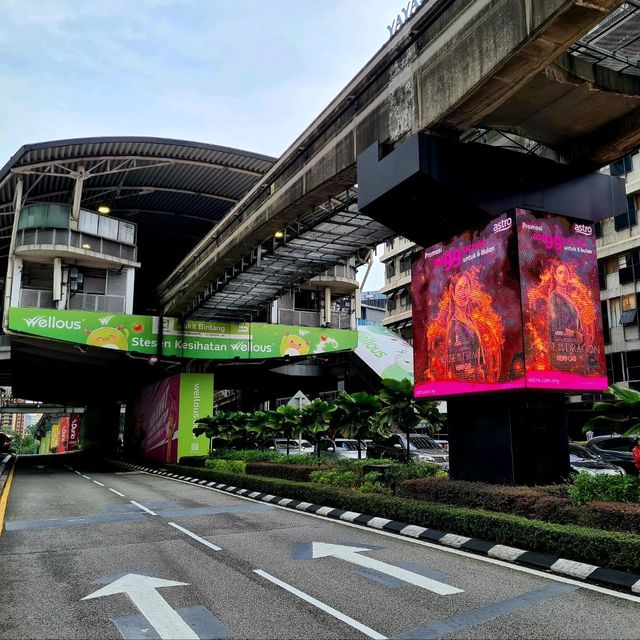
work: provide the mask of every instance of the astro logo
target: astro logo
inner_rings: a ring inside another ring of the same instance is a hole
[[[493,225],[493,233],[497,233],[509,230],[512,226],[513,223],[512,218],[508,217]]]
[[[587,236],[591,236],[593,233],[593,229],[590,225],[576,224],[574,226],[574,231],[579,234],[581,234]]]
[[[36,316],[32,318],[25,318],[26,325],[31,328],[50,329],[81,329],[81,321],[77,320],[76,321],[70,320],[57,319],[52,316]]]

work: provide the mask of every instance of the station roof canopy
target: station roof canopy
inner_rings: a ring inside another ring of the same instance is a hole
[[[23,179],[23,206],[39,203],[54,203],[71,205],[77,176],[84,175],[81,208],[96,211],[99,205],[109,205],[112,217],[131,221],[138,225],[139,260],[144,264],[144,283],[153,292],[161,280],[197,242],[256,184],[275,162],[275,158],[240,150],[210,144],[148,137],[98,137],[54,141],[22,146],[0,171],[0,270],[7,258],[10,241],[18,179]]]

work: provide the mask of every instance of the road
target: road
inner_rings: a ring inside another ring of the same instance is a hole
[[[449,549],[236,497],[214,490],[148,474],[105,466],[82,467],[80,458],[58,456],[31,468],[22,462],[14,475],[0,543],[0,638],[599,638],[640,638],[640,598]]]

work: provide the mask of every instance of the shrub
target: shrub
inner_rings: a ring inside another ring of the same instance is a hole
[[[204,467],[207,460],[207,456],[184,456],[179,459],[179,464],[194,467]]]
[[[238,460],[248,462],[256,462],[279,461],[283,456],[277,452],[273,451],[241,450],[222,449],[212,452],[210,457],[215,459]]]
[[[411,461],[406,463],[394,464],[387,472],[387,478],[391,483],[393,487],[398,487],[403,482],[407,480],[434,477],[447,477],[446,472],[442,471],[439,466],[431,463],[416,461]]]
[[[581,518],[582,524],[612,531],[623,531],[636,534],[640,534],[640,504],[621,503],[599,502],[593,502],[589,503],[583,507],[585,516]]]
[[[321,469],[328,469],[328,467],[322,467],[318,465],[287,464],[283,464],[264,462],[258,462],[256,463],[247,463],[246,468],[246,473],[251,475],[272,477],[303,482],[309,482],[311,473]]]
[[[356,488],[360,486],[362,479],[356,471],[345,469],[334,468],[326,470],[317,470],[310,473],[310,480],[315,483],[349,489]]]
[[[608,502],[640,502],[640,477],[626,476],[590,475],[586,473],[578,474],[570,491],[571,498],[575,504],[580,505],[591,501]]]
[[[359,493],[363,493],[383,495],[388,495],[392,493],[392,489],[381,482],[381,474],[374,472],[369,472],[364,475],[361,485],[357,489]]]
[[[210,459],[205,462],[205,467],[215,470],[230,473],[235,473],[243,475],[245,474],[246,462],[238,460]]]

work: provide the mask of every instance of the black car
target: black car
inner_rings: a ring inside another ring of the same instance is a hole
[[[616,435],[611,435],[595,436],[586,444],[586,448],[603,460],[621,467],[625,470],[627,474],[638,475],[638,470],[634,464],[632,451],[637,435],[627,436]]]
[[[584,447],[576,443],[569,443],[570,465],[572,474],[576,474],[584,471],[590,475],[626,475],[626,472],[621,467],[603,460],[598,456]]]
[[[427,435],[410,434],[409,459],[433,463],[448,471],[449,467],[449,455],[447,451]],[[406,460],[406,449],[407,436],[403,434],[394,434],[387,438],[375,439],[367,445],[367,458],[386,458],[402,460]]]

